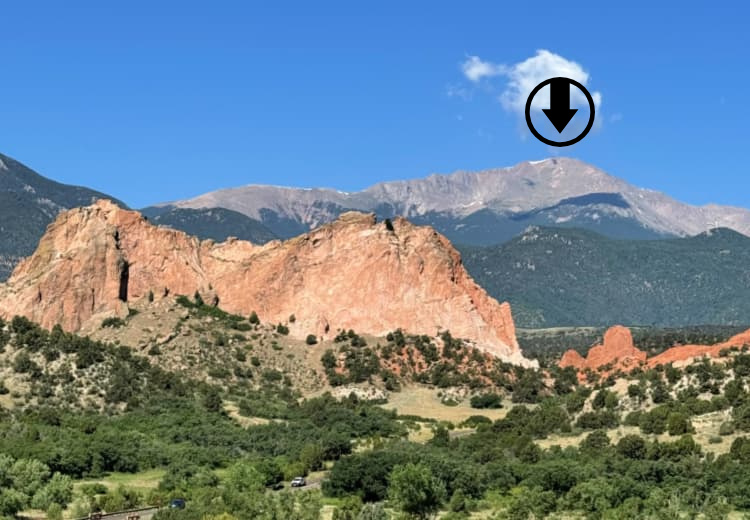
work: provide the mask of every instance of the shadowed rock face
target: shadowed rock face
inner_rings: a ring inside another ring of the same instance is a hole
[[[377,223],[373,215],[351,212],[332,223],[285,242],[275,241],[261,246],[234,239],[220,244],[196,239],[181,232],[152,226],[137,212],[123,210],[104,200],[93,205],[65,212],[48,228],[35,253],[18,266],[6,285],[0,285],[0,316],[20,314],[49,327],[59,323],[67,330],[76,331],[97,326],[104,316],[127,315],[127,303],[153,292],[156,298],[199,291],[206,302],[215,301],[226,311],[246,315],[255,310],[264,322],[285,322],[292,313],[297,320],[289,324],[292,336],[303,337],[310,333],[330,338],[341,328],[380,336],[399,327],[411,333],[435,335],[439,330],[447,330],[512,363],[529,364],[519,350],[509,304],[496,302],[467,275],[458,253],[444,237],[427,227],[418,227],[401,218],[389,225]]]

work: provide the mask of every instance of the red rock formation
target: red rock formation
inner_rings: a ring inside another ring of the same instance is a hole
[[[107,201],[62,213],[48,229],[34,254],[18,266],[6,284],[0,286],[0,316],[24,315],[48,328],[58,323],[71,332],[98,325],[104,316],[127,315],[127,303],[153,292],[156,298],[199,291],[206,302],[216,298],[224,310],[245,315],[255,310],[264,322],[285,322],[292,313],[297,320],[289,325],[292,335],[300,338],[310,333],[325,337],[334,336],[339,328],[377,335],[399,328],[412,333],[433,335],[440,330],[450,330],[453,335],[473,341],[477,346],[514,363],[529,364],[519,350],[509,304],[495,301],[468,276],[459,255],[447,239],[428,227],[417,227],[403,219],[396,219],[390,231],[372,215],[351,212],[341,216],[337,221],[285,242],[276,241],[260,246],[233,239],[220,244],[196,239],[178,231],[152,226],[137,212],[122,210]]]
[[[585,358],[581,357],[576,351],[572,350],[567,351],[559,363],[560,367],[572,366],[579,370],[596,370],[604,366],[609,366],[613,370],[628,370],[634,368],[646,360],[646,353],[636,348],[633,343],[632,336],[629,329],[620,325],[609,328],[606,332],[602,344],[592,347]]]
[[[558,364],[562,368],[570,366],[579,371],[590,369],[595,371],[604,366],[609,365],[612,371],[620,370],[625,371],[632,370],[645,361],[648,366],[652,367],[676,362],[687,361],[705,356],[712,357],[719,357],[722,350],[732,347],[741,347],[745,345],[750,345],[750,330],[744,332],[734,336],[725,342],[714,345],[680,345],[672,347],[653,357],[647,359],[647,354],[634,346],[629,329],[621,326],[616,326],[609,329],[605,334],[603,344],[592,347],[585,358],[573,350],[566,351]]]
[[[725,349],[733,347],[741,347],[745,345],[750,345],[750,330],[749,330],[734,336],[725,342],[713,345],[680,345],[670,348],[648,360],[648,366],[654,366],[690,360],[706,356],[715,358],[720,356],[720,352]]]
[[[564,353],[558,365],[563,368],[569,367],[573,367],[577,370],[584,370],[586,366],[586,361],[576,350],[570,349]]]

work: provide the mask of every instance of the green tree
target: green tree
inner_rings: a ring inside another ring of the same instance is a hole
[[[688,433],[692,433],[693,429],[689,418],[686,414],[678,412],[674,412],[669,414],[667,421],[667,430],[670,435],[682,435]]]
[[[0,489],[0,515],[11,518],[25,507],[27,498],[24,494],[14,489],[8,488]]]
[[[359,497],[353,496],[344,498],[339,506],[333,511],[332,520],[357,520],[363,506],[361,499]]]
[[[388,520],[389,516],[383,507],[382,503],[375,503],[373,504],[365,504],[360,511],[355,520]]]
[[[610,444],[610,440],[605,431],[601,430],[596,430],[588,435],[582,442],[580,446],[582,450],[592,452],[598,452],[607,448]]]
[[[529,488],[523,485],[514,496],[508,508],[508,517],[512,520],[526,520],[532,518],[545,518],[556,508],[556,495],[551,491],[545,491],[540,487]]]
[[[450,445],[450,435],[448,429],[442,424],[438,424],[434,431],[433,437],[429,441],[430,445],[441,447],[446,447]]]
[[[628,386],[628,396],[632,398],[638,399],[639,401],[645,398],[645,392],[641,385],[636,384],[632,384]]]
[[[214,413],[220,412],[223,408],[223,403],[221,395],[217,388],[213,387],[210,387],[207,392],[204,398],[204,405],[207,411]]]
[[[401,511],[420,518],[429,518],[439,510],[445,498],[446,492],[444,484],[434,476],[430,468],[422,463],[395,466],[390,475],[388,492],[389,496]]]
[[[234,464],[228,469],[225,481],[226,486],[235,492],[239,493],[258,492],[263,490],[264,486],[264,478],[261,472],[247,461],[241,461]]]
[[[319,443],[309,443],[304,446],[301,451],[299,457],[300,461],[304,466],[307,471],[316,471],[323,468],[323,465],[325,456],[323,448]]]
[[[662,403],[669,401],[671,397],[669,392],[664,382],[660,379],[659,379],[652,382],[651,389],[651,395],[653,402],[657,404]]]
[[[638,435],[626,435],[617,442],[617,452],[626,457],[632,459],[641,459],[645,458],[647,449],[646,442],[643,438]]]
[[[599,477],[579,483],[569,491],[566,497],[566,501],[570,509],[581,509],[589,513],[598,513],[600,514],[610,508],[612,504],[612,499],[615,494],[611,484],[604,478]]]
[[[70,477],[59,473],[55,473],[50,480],[46,482],[42,488],[37,491],[32,500],[32,506],[37,509],[48,509],[51,505],[56,504],[60,506],[65,506],[70,502],[73,496],[73,483]]]
[[[18,459],[10,469],[10,477],[13,483],[13,488],[29,497],[34,496],[42,487],[51,474],[48,466],[37,460],[31,459]]]

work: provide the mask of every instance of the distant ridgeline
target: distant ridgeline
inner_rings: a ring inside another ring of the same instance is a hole
[[[58,183],[40,175],[14,159],[0,154],[0,281],[5,280],[20,259],[31,254],[35,249],[48,224],[63,210],[90,204],[97,199],[110,199],[121,207],[126,207],[123,203],[105,194],[85,188]]]
[[[616,240],[583,230],[533,227],[505,244],[487,247],[459,246],[467,270],[490,294],[511,302],[517,326],[526,328],[565,326],[607,326],[617,323],[644,326],[674,326],[707,324],[745,325],[750,318],[750,238],[729,229],[718,229],[692,237],[657,240]]]

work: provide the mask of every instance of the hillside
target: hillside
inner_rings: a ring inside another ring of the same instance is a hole
[[[323,345],[301,345],[271,324],[225,313],[196,301],[180,298],[156,302],[142,300],[127,319],[103,321],[92,340],[55,329],[49,332],[20,317],[0,324],[0,465],[4,472],[0,513],[10,517],[21,511],[51,518],[80,518],[96,511],[118,511],[147,505],[160,507],[156,520],[172,520],[176,515],[164,506],[178,496],[189,504],[179,517],[194,520],[229,513],[237,519],[375,518],[382,520],[413,510],[454,514],[448,518],[546,517],[552,514],[650,518],[663,513],[721,518],[750,509],[746,495],[750,421],[750,396],[745,389],[750,372],[750,355],[740,348],[722,350],[716,358],[658,370],[647,367],[627,375],[612,376],[595,388],[580,383],[571,369],[551,368],[548,372],[499,364],[497,387],[479,375],[488,357],[445,336],[438,351],[430,338],[406,337],[396,330],[385,338],[366,338],[350,331]],[[324,370],[331,381],[363,375],[356,387],[342,387],[335,399],[320,375]],[[306,488],[290,493],[284,482],[301,475],[309,477]],[[430,371],[403,376],[396,372],[429,361]],[[381,373],[362,373],[375,361],[391,376],[381,381]],[[464,359],[466,379],[445,361]],[[425,500],[402,499],[415,489]],[[694,500],[684,489],[701,490]]]
[[[460,246],[466,270],[491,294],[501,294],[512,303],[516,320],[520,327],[589,326],[608,326],[612,324],[669,326],[706,324],[729,325],[745,325],[750,318],[750,238],[728,229],[720,229],[688,238],[634,241],[615,240],[587,231],[534,227],[506,244],[484,248]]]
[[[262,185],[252,185],[215,191],[186,200],[167,202],[160,205],[184,208],[227,208],[258,220],[279,237],[287,238],[331,221],[344,212],[352,210],[373,212],[380,218],[406,217],[418,224],[430,225],[454,242],[475,245],[498,244],[513,237],[529,225],[556,226],[589,229],[613,238],[638,239],[694,235],[716,227],[726,227],[750,235],[750,210],[716,205],[694,206],[677,201],[662,193],[634,186],[589,164],[571,158],[553,158],[540,161],[527,161],[514,166],[473,172],[459,171],[449,174],[434,174],[424,178],[380,183],[358,192],[345,192],[317,187],[307,189]]]
[[[223,208],[197,209],[163,207],[161,208],[150,208],[142,213],[154,224],[180,230],[197,237],[202,240],[209,239],[221,242],[231,237],[257,244],[263,244],[277,238],[271,231],[258,221],[250,218],[240,213]]]
[[[109,196],[96,191],[81,187],[62,184],[41,176],[23,164],[5,155],[0,154],[0,281],[5,280],[20,259],[32,253],[48,224],[52,222],[61,211],[75,207],[90,204],[98,199],[106,198],[125,208],[124,204]]]

